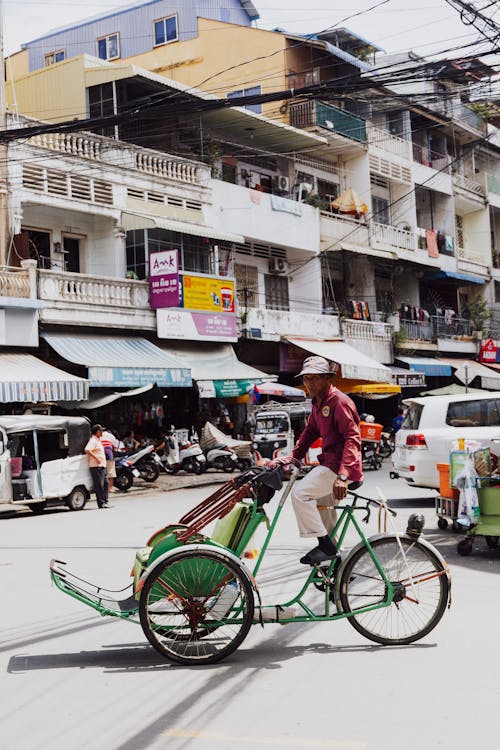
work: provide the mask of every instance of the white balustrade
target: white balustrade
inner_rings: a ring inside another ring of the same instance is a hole
[[[93,276],[74,273],[39,270],[40,284],[40,299],[110,307],[141,308],[148,304],[148,286],[147,282]]]
[[[370,126],[367,131],[368,143],[387,152],[407,160],[411,160],[411,143],[405,139],[395,136],[388,131],[374,126]]]
[[[372,222],[370,227],[371,241],[383,245],[410,251],[414,251],[416,248],[415,233],[411,230],[401,228],[390,225],[381,224],[376,222]]]
[[[342,336],[346,339],[389,341],[391,340],[393,327],[389,324],[376,322],[365,321],[343,318],[341,321],[341,326]]]
[[[8,297],[23,298],[29,299],[31,295],[29,272],[23,269],[18,269],[10,267],[0,268],[0,296]]]

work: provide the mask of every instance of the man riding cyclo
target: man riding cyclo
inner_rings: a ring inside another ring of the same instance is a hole
[[[273,461],[274,465],[299,467],[310,446],[320,437],[322,438],[322,453],[318,456],[319,463],[300,482],[295,484],[291,496],[300,536],[304,538],[317,538],[318,544],[299,560],[302,564],[315,565],[332,559],[338,555],[337,548],[331,537],[338,516],[334,508],[318,509],[318,501],[333,494],[335,505],[345,498],[350,483],[361,484],[363,480],[359,418],[355,405],[349,397],[333,386],[332,381],[336,373],[336,367],[320,356],[311,356],[304,360],[302,369],[297,377],[302,376],[307,393],[312,399],[312,410],[307,423],[294,448],[291,455]]]

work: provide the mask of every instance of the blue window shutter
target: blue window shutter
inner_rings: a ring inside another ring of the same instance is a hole
[[[106,60],[107,58],[107,52],[106,39],[99,39],[98,42],[98,57],[101,59]]]
[[[64,51],[60,51],[55,54],[55,62],[63,61],[65,58],[65,53]]]
[[[259,84],[258,86],[250,87],[244,90],[244,95],[247,96],[258,94],[261,94],[261,87]],[[255,104],[253,105],[246,105],[245,107],[246,109],[255,113],[262,113],[262,104]]]
[[[166,40],[165,37],[165,26],[163,18],[162,20],[155,22],[154,27],[155,41],[155,45],[164,44]]]
[[[166,41],[172,41],[176,39],[178,35],[177,32],[177,20],[176,16],[172,16],[172,17],[165,19],[166,33]]]

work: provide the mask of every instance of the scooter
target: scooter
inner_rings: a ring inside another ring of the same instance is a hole
[[[165,439],[164,454],[160,458],[166,472],[174,474],[181,470],[198,474],[203,473],[207,467],[207,460],[199,444],[194,441],[190,442],[184,441],[180,444],[173,426],[172,425]]]
[[[395,450],[394,436],[394,432],[382,432],[381,437],[379,449],[379,454],[381,458],[389,458]]]
[[[125,492],[129,490],[133,483],[134,478],[140,478],[140,473],[138,469],[134,467],[129,459],[125,456],[115,457],[115,463],[116,477],[113,485],[121,491]]]
[[[366,468],[376,470],[380,469],[382,465],[382,460],[378,453],[379,442],[374,441],[362,440],[361,444],[362,454],[362,459],[363,467]]]
[[[154,450],[154,446],[150,445],[126,455],[127,460],[131,463],[132,467],[138,470],[140,478],[147,482],[153,482],[157,480],[160,472],[158,466],[153,457]]]
[[[207,468],[213,468],[219,471],[223,471],[228,473],[236,471],[239,467],[239,460],[237,454],[232,449],[227,446],[222,445],[218,445],[205,451],[207,463]]]

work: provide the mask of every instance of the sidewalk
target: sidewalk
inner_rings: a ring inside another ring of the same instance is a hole
[[[131,489],[125,493],[119,491],[110,495],[113,500],[119,501],[128,497],[135,497],[147,494],[158,494],[188,488],[223,484],[234,477],[239,476],[240,472],[231,473],[217,472],[209,470],[201,475],[189,474],[184,472],[174,475],[161,474],[155,482],[151,483],[147,483],[141,480],[135,481]],[[28,511],[27,505],[14,505],[7,503],[0,503],[0,515],[20,511]]]

